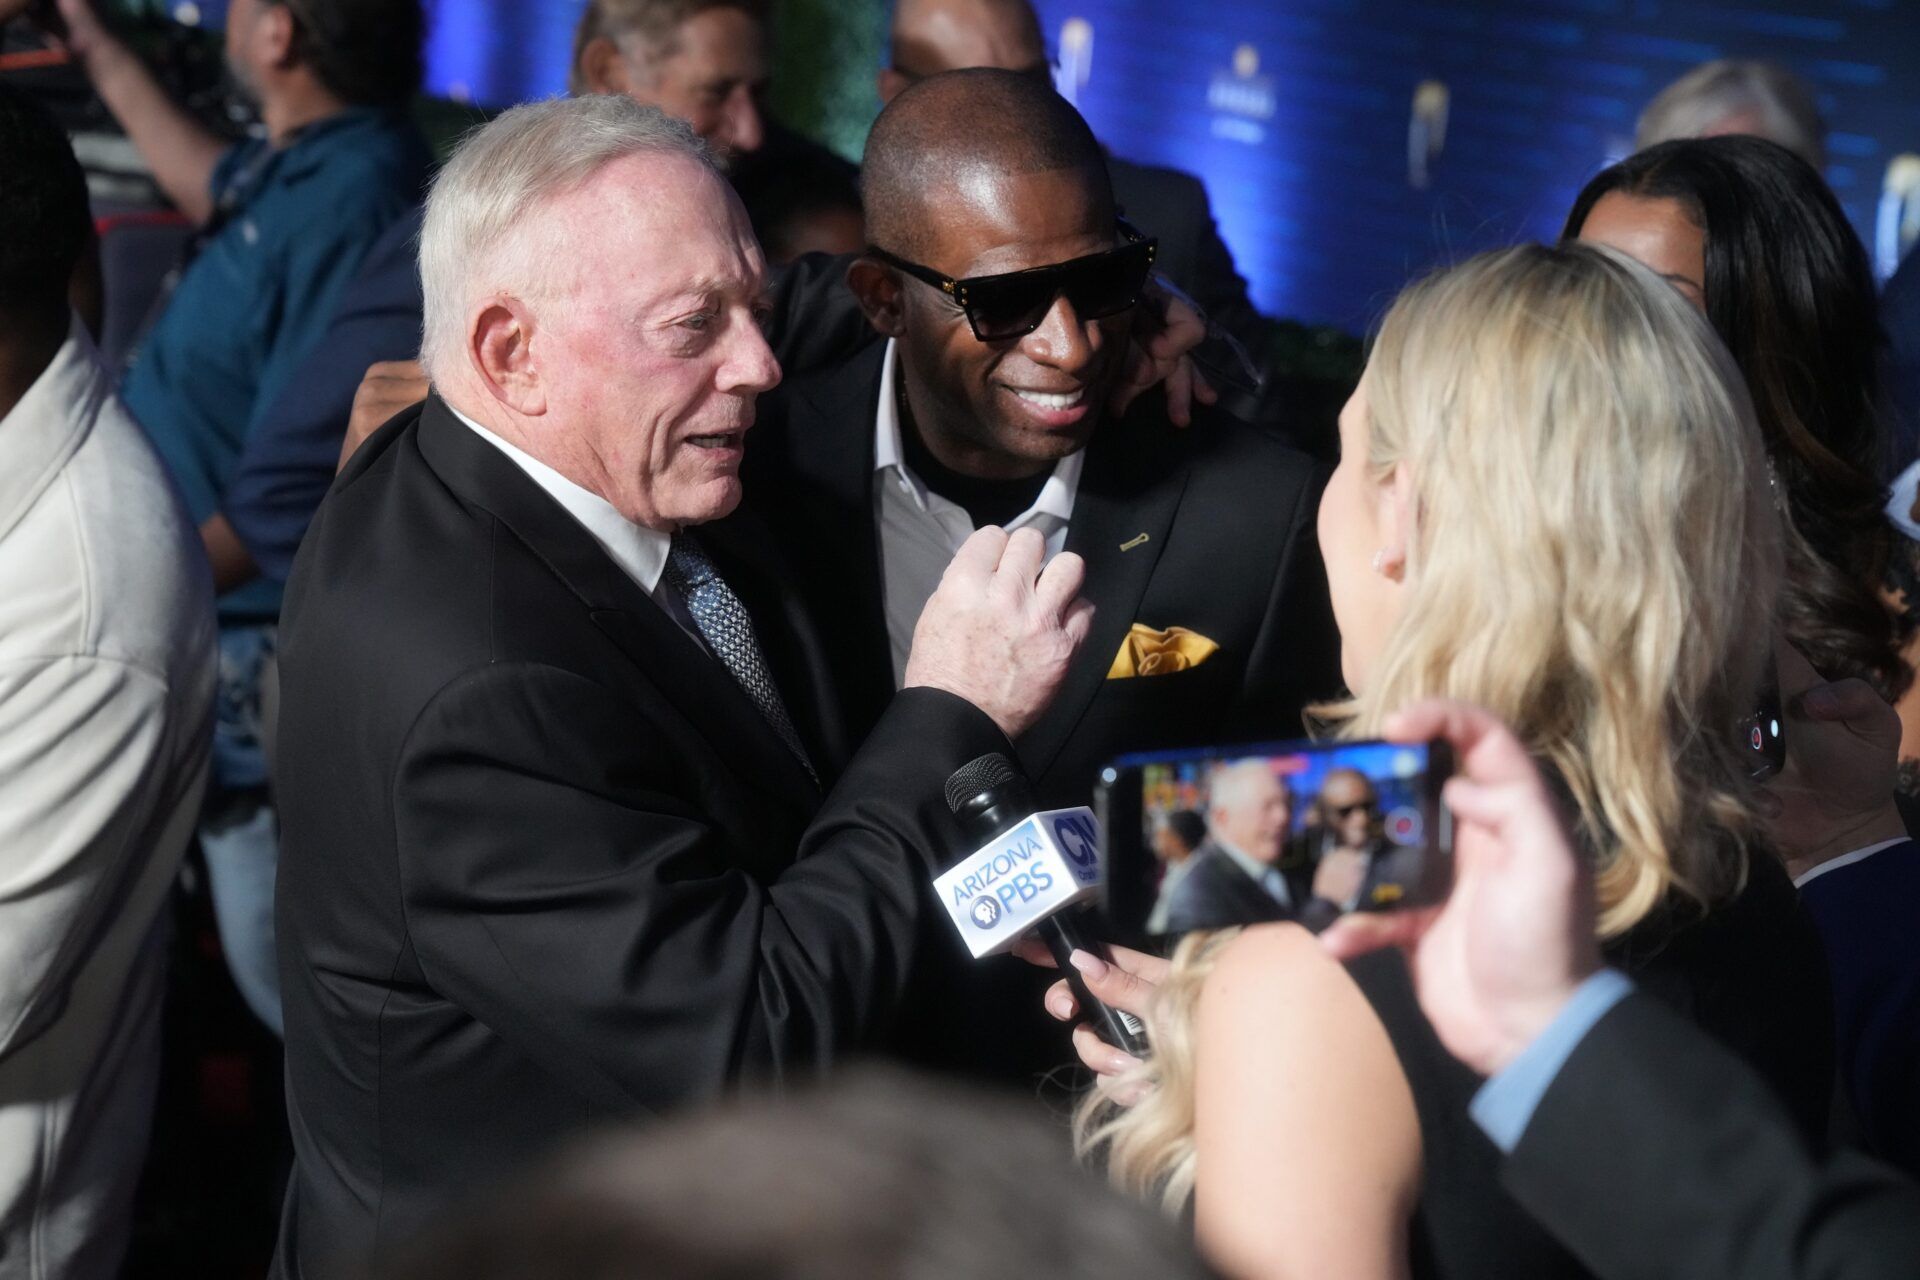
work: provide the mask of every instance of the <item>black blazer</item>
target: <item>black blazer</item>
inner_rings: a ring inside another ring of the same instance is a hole
[[[1247,286],[1217,228],[1206,187],[1197,176],[1179,170],[1136,164],[1110,155],[1108,165],[1114,196],[1123,215],[1145,233],[1159,238],[1156,269],[1190,295],[1204,309],[1210,319],[1250,346],[1257,346],[1261,318],[1250,301]]]
[[[1127,751],[1301,737],[1303,706],[1339,692],[1338,647],[1315,530],[1322,476],[1303,454],[1230,418],[1204,412],[1184,432],[1168,424],[1159,391],[1149,391],[1123,420],[1103,424],[1088,447],[1065,546],[1087,562],[1085,595],[1097,607],[1091,634],[1053,706],[1015,745],[1046,805],[1087,804],[1101,766]],[[874,430],[885,344],[877,342],[835,368],[794,378],[764,398],[747,449],[745,518],[776,527],[799,575],[794,585],[834,644],[836,669],[843,672],[844,718],[831,732],[835,759],[844,759],[888,704],[894,690],[875,515]],[[1109,681],[1106,673],[1135,622],[1158,630],[1181,625],[1217,641],[1221,650],[1199,666],[1174,674]]]
[[[1735,1280],[1800,1280],[1813,1277],[1904,1280],[1920,1272],[1920,1188],[1855,1153],[1823,1158],[1804,1140],[1769,1088],[1743,1063],[1654,999],[1635,994],[1604,1016],[1573,1052],[1543,1097],[1503,1173],[1504,1184],[1534,1218],[1604,1280]]]
[[[1149,391],[1124,419],[1103,423],[1087,450],[1065,546],[1087,560],[1086,596],[1097,607],[1090,636],[1050,710],[1014,745],[1044,807],[1088,804],[1102,766],[1127,751],[1301,736],[1303,706],[1339,691],[1337,640],[1314,530],[1322,475],[1304,455],[1223,415],[1200,412],[1188,431],[1170,426],[1159,391]],[[875,508],[874,435],[885,343],[879,341],[837,367],[791,379],[762,400],[746,459],[746,517],[772,524],[796,561],[795,585],[822,631],[832,635],[841,702],[837,722],[825,728],[828,767],[835,769],[866,736],[893,697],[893,673],[885,618]],[[926,1012],[903,1030],[908,1055],[938,1067],[1002,1078],[1044,1070],[1071,1057],[1066,1039],[1036,998],[1041,976],[1017,961],[973,962],[944,925],[928,935],[924,972],[945,974],[937,993],[911,1005]],[[1160,630],[1181,625],[1215,640],[1221,649],[1201,665],[1175,674],[1108,681],[1107,671],[1135,622]]]
[[[392,422],[362,449],[323,506],[293,572],[282,636],[280,935],[290,1117],[297,1155],[278,1261],[284,1275],[342,1275],[376,1246],[406,1235],[452,1192],[510,1169],[582,1125],[706,1099],[742,1077],[808,1077],[880,1032],[901,996],[915,939],[930,925],[922,886],[954,839],[941,795],[945,777],[967,760],[1008,743],[977,708],[929,689],[895,697],[825,799],[727,672],[660,610],[546,493],[435,399]],[[705,541],[752,615],[788,704],[815,752],[832,651],[785,592],[769,540],[736,523]]]
[[[1287,920],[1292,918],[1295,912],[1275,898],[1224,851],[1210,841],[1194,851],[1192,864],[1174,887],[1168,906],[1166,925],[1169,934]],[[1287,874],[1288,888],[1296,905],[1302,901],[1297,877]]]

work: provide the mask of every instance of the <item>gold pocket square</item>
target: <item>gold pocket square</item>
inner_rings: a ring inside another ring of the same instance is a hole
[[[1161,631],[1136,623],[1131,628],[1114,658],[1107,675],[1108,680],[1161,675],[1184,671],[1201,664],[1219,649],[1218,643],[1198,633],[1178,626]]]

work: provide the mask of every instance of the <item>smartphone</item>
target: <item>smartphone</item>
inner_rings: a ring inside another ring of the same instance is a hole
[[[1289,919],[1318,930],[1349,911],[1385,911],[1443,901],[1452,882],[1452,823],[1440,791],[1454,764],[1447,743],[1403,744],[1363,741],[1330,743],[1296,742],[1129,755],[1104,769],[1096,794],[1106,873],[1106,914],[1120,942],[1156,949],[1185,932]]]
[[[1780,772],[1786,765],[1786,747],[1780,688],[1776,664],[1770,660],[1765,663],[1755,712],[1742,723],[1740,744],[1752,780],[1765,781]]]

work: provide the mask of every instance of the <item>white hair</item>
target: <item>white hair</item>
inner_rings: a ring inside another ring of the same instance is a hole
[[[1728,117],[1751,110],[1762,123],[1756,134],[1792,150],[1817,169],[1824,168],[1827,129],[1809,85],[1792,71],[1773,63],[1753,60],[1723,59],[1701,64],[1668,86],[1650,102],[1638,121],[1636,145],[1639,150],[1670,140],[1698,137]]]
[[[419,250],[424,302],[422,360],[436,384],[453,375],[468,336],[465,330],[470,307],[478,290],[497,288],[502,281],[482,277],[490,269],[497,273],[496,256],[529,214],[546,202],[581,187],[607,165],[636,154],[681,155],[711,169],[714,162],[705,144],[684,121],[622,96],[598,95],[542,101],[514,107],[467,136],[439,175],[428,198]]]
[[[1267,789],[1279,781],[1271,766],[1265,759],[1249,758],[1223,765],[1214,772],[1209,780],[1208,814],[1218,810],[1233,811],[1245,804],[1249,797]]]

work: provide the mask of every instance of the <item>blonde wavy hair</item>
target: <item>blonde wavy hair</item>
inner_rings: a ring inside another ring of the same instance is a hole
[[[1738,892],[1757,836],[1736,737],[1769,651],[1781,569],[1780,534],[1759,434],[1741,375],[1703,317],[1650,271],[1612,250],[1577,244],[1520,247],[1480,256],[1410,286],[1384,320],[1366,371],[1369,475],[1380,483],[1404,468],[1413,508],[1401,612],[1359,696],[1322,711],[1345,737],[1377,737],[1389,712],[1424,697],[1454,697],[1487,707],[1508,722],[1564,786],[1578,835],[1595,860],[1601,936],[1618,937],[1671,897],[1709,908]],[[1075,1119],[1082,1155],[1102,1154],[1120,1186],[1179,1206],[1193,1187],[1193,1019],[1201,986],[1229,933],[1184,939],[1148,1023],[1155,1053],[1123,1087],[1145,1088],[1141,1103],[1124,1111],[1090,1096]]]

